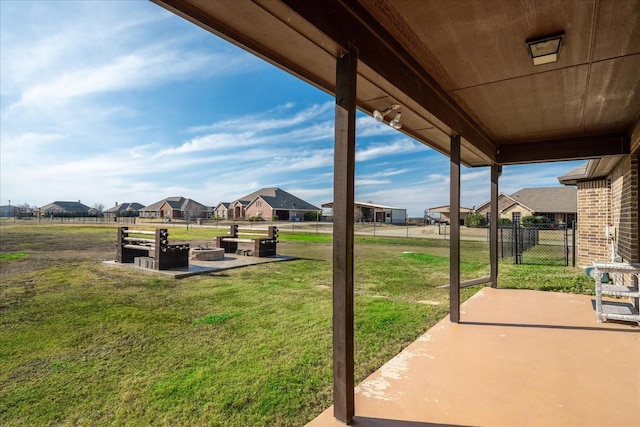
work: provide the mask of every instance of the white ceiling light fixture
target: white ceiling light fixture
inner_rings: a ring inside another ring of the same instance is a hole
[[[401,112],[397,112],[393,120],[390,121],[389,125],[395,129],[397,130],[401,128],[402,127],[402,123],[400,121],[401,116]]]
[[[383,111],[375,110],[373,111],[373,115],[375,119],[379,122],[382,122],[387,114],[391,113],[390,112],[400,108],[401,106],[398,104],[392,104],[384,110]]]
[[[376,110],[373,111],[373,117],[379,122],[384,122],[385,116],[393,111],[398,109],[402,106],[398,104],[392,104],[382,111]],[[393,120],[390,121],[389,124],[391,126],[395,129],[399,129],[403,126],[400,122],[401,112],[397,112]]]
[[[542,65],[552,63],[558,61],[560,50],[564,41],[565,33],[559,33],[539,38],[526,40],[529,53],[533,61],[534,66]]]

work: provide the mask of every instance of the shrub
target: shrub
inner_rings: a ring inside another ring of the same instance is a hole
[[[470,214],[465,216],[464,223],[466,227],[475,228],[480,228],[485,226],[486,224],[486,219],[484,215],[480,214]]]
[[[304,213],[304,220],[307,221],[317,221],[318,219],[319,213],[317,212],[308,212]]]
[[[521,223],[522,227],[527,227],[543,225],[548,224],[551,222],[548,217],[542,216],[526,216],[522,218]]]
[[[511,225],[512,223],[511,219],[507,218],[499,218],[498,221],[498,225],[500,226]]]

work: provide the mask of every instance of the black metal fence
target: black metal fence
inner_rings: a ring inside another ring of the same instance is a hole
[[[575,222],[571,228],[560,226],[522,227],[518,222],[507,226],[501,226],[498,230],[498,255],[502,262],[510,262],[516,264],[534,264],[575,266]]]

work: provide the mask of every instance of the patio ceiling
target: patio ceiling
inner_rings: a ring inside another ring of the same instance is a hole
[[[450,136],[461,135],[461,161],[467,166],[594,158],[627,154],[640,148],[640,0],[520,0],[450,1],[436,0],[329,0],[317,1],[295,0],[216,1],[202,0],[153,0],[158,4],[331,94],[335,94],[336,58],[353,47],[358,49],[357,107],[368,114],[394,103],[402,105],[402,132],[445,154],[450,155]],[[525,40],[560,32],[566,34],[558,62],[533,66]]]

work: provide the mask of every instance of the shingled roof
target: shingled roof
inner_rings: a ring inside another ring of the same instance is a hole
[[[115,206],[104,211],[104,213],[117,213],[125,211],[137,211],[145,207],[141,204],[136,202],[131,202],[133,203],[122,203]]]
[[[169,197],[161,200],[145,207],[139,210],[146,211],[158,211],[166,202],[173,209],[181,211],[193,210],[198,211],[207,211],[208,207],[191,199],[178,196],[175,197]]]
[[[547,187],[545,188],[524,188],[509,196],[517,202],[526,207],[533,212],[540,213],[573,213],[577,212],[577,189],[573,187]]]
[[[80,202],[62,201],[55,201],[53,202],[41,207],[40,210],[41,212],[56,211],[71,213],[78,212],[88,212],[90,208]]]
[[[319,211],[319,208],[283,190],[277,187],[272,187],[270,188],[264,188],[239,198],[237,201],[246,206],[260,196],[272,209],[294,210],[300,210]]]

